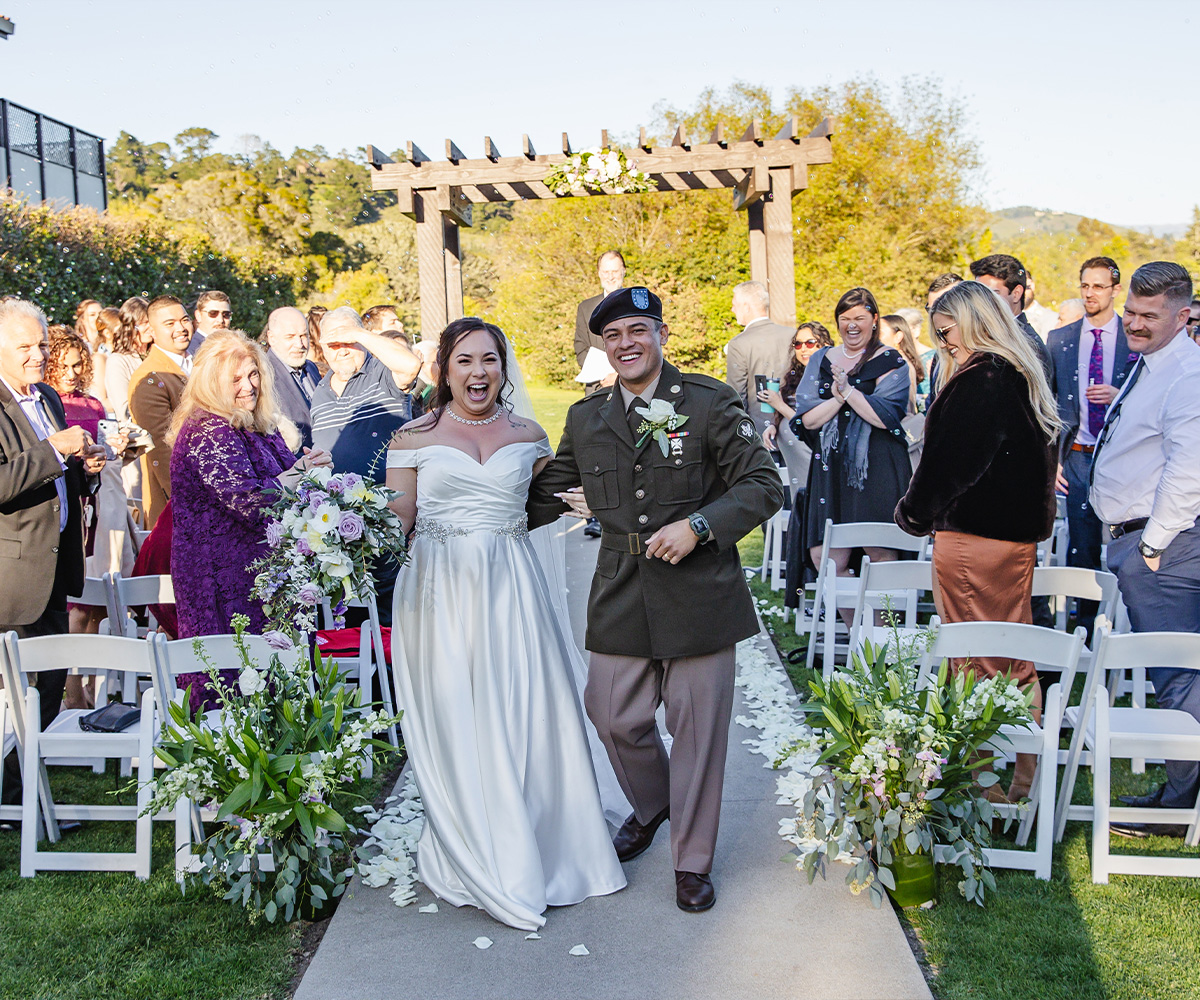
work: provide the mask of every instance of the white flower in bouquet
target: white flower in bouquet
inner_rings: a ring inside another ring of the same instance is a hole
[[[322,503],[311,516],[308,523],[312,531],[322,534],[337,531],[340,510],[334,503]]]
[[[241,692],[245,697],[250,697],[264,690],[266,686],[266,681],[258,671],[252,667],[246,667],[238,676],[238,685]]]

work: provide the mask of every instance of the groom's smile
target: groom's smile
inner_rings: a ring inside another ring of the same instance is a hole
[[[602,335],[608,360],[625,386],[636,393],[649,384],[658,376],[663,361],[663,347],[667,341],[668,327],[657,320],[646,316],[630,316],[610,322],[603,328]]]

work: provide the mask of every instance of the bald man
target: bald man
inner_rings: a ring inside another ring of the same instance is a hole
[[[278,308],[271,312],[265,333],[268,350],[268,360],[272,367],[276,394],[280,411],[296,425],[302,436],[302,447],[312,447],[312,429],[310,413],[312,393],[320,381],[320,374],[315,364],[307,359],[309,336],[306,318],[300,310],[291,306]]]

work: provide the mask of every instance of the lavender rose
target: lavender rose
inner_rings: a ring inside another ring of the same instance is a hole
[[[269,546],[273,549],[278,547],[282,542],[284,535],[284,530],[281,522],[272,519],[267,525],[266,530],[266,539]]]
[[[341,537],[346,541],[356,541],[362,537],[365,526],[364,520],[359,514],[349,511],[341,512],[338,524],[338,530]]]
[[[300,587],[296,596],[298,601],[305,606],[314,606],[320,601],[323,595],[320,587],[313,583],[307,583]]]
[[[313,551],[311,546],[305,538],[302,537],[296,541],[296,550],[301,556],[308,557],[313,555]]]
[[[282,651],[287,651],[294,648],[293,642],[283,631],[272,630],[264,633],[263,637],[271,648]]]

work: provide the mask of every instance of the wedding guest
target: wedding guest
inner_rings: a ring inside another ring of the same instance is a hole
[[[195,353],[191,320],[181,302],[172,296],[162,295],[147,304],[147,322],[152,344],[145,359],[131,377],[129,393],[130,412],[135,422],[152,436],[153,445],[142,458],[143,502],[146,526],[152,529],[159,513],[170,496],[170,444],[167,438],[173,412],[179,404]]]
[[[402,335],[406,344],[411,347],[412,343],[394,306],[385,304],[371,307],[364,311],[361,316],[364,328],[372,332],[382,333],[388,331],[397,331]]]
[[[926,371],[910,328],[904,317],[898,314],[892,314],[880,318],[880,339],[882,343],[899,351],[909,364],[911,388],[909,402],[909,415],[915,414],[917,409],[918,384],[926,379]]]
[[[926,306],[927,312],[931,312],[937,299],[943,292],[964,280],[962,276],[954,272],[946,272],[936,277],[931,283],[927,292]],[[931,406],[936,396],[938,383],[937,372],[939,361],[936,351],[928,365],[929,376],[927,385],[926,408]]]
[[[1101,569],[1102,525],[1087,500],[1093,453],[1108,409],[1138,358],[1130,351],[1120,317],[1114,311],[1114,300],[1121,291],[1121,274],[1116,262],[1107,257],[1093,257],[1083,262],[1080,269],[1080,284],[1086,316],[1070,325],[1051,332],[1048,345],[1055,360],[1056,376],[1053,384],[1063,428],[1059,445],[1059,491],[1065,493],[1068,533],[1067,566]],[[1085,626],[1090,637],[1098,604],[1094,601],[1079,601],[1076,623]]]
[[[305,316],[295,307],[288,306],[273,310],[268,319],[265,337],[268,346],[267,359],[273,371],[277,399],[281,411],[299,431],[301,440],[295,450],[312,445],[311,417],[310,413],[313,394],[321,378],[316,365],[307,358],[309,346],[308,325]]]
[[[1193,299],[1189,308],[1189,318],[1187,322],[1187,329],[1191,337],[1198,343],[1200,343],[1200,299]]]
[[[820,561],[827,518],[836,523],[889,520],[912,475],[902,423],[907,411],[911,380],[907,364],[900,352],[881,343],[879,310],[873,295],[861,286],[844,293],[834,311],[841,342],[837,347],[823,349],[811,358],[797,392],[793,429],[799,437],[805,429],[817,438],[805,497],[804,532],[814,568]],[[838,576],[852,576],[851,549],[838,548],[829,550]],[[894,560],[898,554],[892,549],[869,547],[866,552],[873,562]]]
[[[931,375],[931,365],[936,356],[936,349],[931,345],[930,340],[926,335],[925,326],[928,316],[920,310],[912,307],[903,307],[896,310],[896,314],[902,317],[908,324],[917,348],[918,356],[924,371],[924,377],[918,381],[917,396],[923,398],[929,394]]]
[[[74,330],[86,340],[90,349],[94,350],[97,342],[96,320],[102,308],[102,304],[94,299],[84,299],[77,306],[74,319]]]
[[[320,320],[328,311],[325,306],[312,306],[306,315],[309,335],[309,344],[308,359],[317,365],[318,371],[323,379],[329,369],[320,340]]]
[[[799,608],[799,593],[804,583],[806,551],[804,540],[804,498],[812,455],[810,440],[797,436],[790,423],[795,414],[795,395],[807,365],[817,350],[834,346],[832,338],[823,324],[814,320],[799,324],[792,343],[793,359],[778,391],[767,390],[759,394],[759,399],[770,404],[777,412],[763,434],[763,440],[769,449],[777,449],[783,454],[791,489],[791,506],[785,540],[785,608]]]
[[[225,292],[211,289],[200,292],[193,311],[193,320],[196,335],[201,342],[205,337],[218,330],[230,328],[232,317],[231,300]]]
[[[103,310],[101,303],[93,299],[86,299],[77,306],[74,329],[86,342],[89,352],[93,354],[93,375],[91,383],[86,387],[89,394],[98,399],[107,411],[111,411],[111,405],[107,397],[105,385],[106,365],[108,356],[111,352],[111,341],[106,327],[101,327],[98,322]]]
[[[279,484],[316,465],[330,466],[328,454],[314,451],[296,459],[279,432],[280,422],[270,366],[261,347],[236,330],[215,330],[207,336],[172,417],[169,435],[173,529],[170,555],[180,638],[232,632],[231,617],[237,613],[249,616],[251,632],[262,632],[266,622],[261,601],[252,596],[253,575],[249,565],[267,550],[265,508],[272,503]],[[200,683],[193,683],[192,705],[203,698]],[[192,680],[181,675],[180,687]]]
[[[970,268],[975,279],[998,294],[1015,317],[1018,326],[1033,343],[1043,366],[1047,382],[1052,384],[1054,380],[1053,360],[1043,340],[1030,323],[1024,312],[1024,303],[1029,279],[1024,267],[1017,258],[1006,254],[992,254],[971,263]]]
[[[56,392],[42,381],[47,357],[47,322],[44,313],[32,303],[11,299],[0,302],[0,532],[6,543],[0,550],[0,632],[16,631],[20,638],[68,632],[67,595],[81,591],[84,580],[82,498],[91,494],[104,463],[104,452],[80,426],[67,427],[65,412]],[[58,714],[67,674],[65,669],[39,673],[34,683],[40,693],[41,728],[46,729]],[[21,771],[14,753],[5,758],[4,802],[21,801]]]
[[[1046,340],[1051,329],[1056,328],[1057,313],[1036,300],[1035,280],[1031,272],[1027,272],[1028,283],[1026,289],[1023,304],[1023,311],[1030,325],[1042,340]]]
[[[604,351],[604,345],[590,330],[588,324],[591,316],[601,301],[608,295],[622,287],[626,272],[626,263],[621,253],[614,249],[603,252],[597,261],[597,274],[601,288],[601,292],[580,302],[576,314],[574,349],[578,365],[582,369],[590,347]],[[599,383],[586,383],[585,394],[591,394],[600,388]],[[598,532],[585,531],[590,536],[599,537]]]
[[[1200,427],[1200,347],[1185,334],[1193,288],[1188,272],[1176,263],[1157,261],[1140,266],[1132,275],[1124,308],[1124,331],[1131,349],[1142,355],[1108,413],[1093,458],[1093,477],[1089,498],[1098,518],[1109,527],[1108,566],[1116,575],[1134,632],[1200,632]],[[1146,796],[1122,798],[1127,804],[1145,808],[1194,808],[1200,786],[1200,762],[1166,761],[1166,784]],[[1200,720],[1200,676],[1193,670],[1158,668],[1148,670],[1158,708],[1180,710]],[[1158,835],[1183,837],[1188,831],[1184,824],[1112,823],[1112,832],[1133,836]]]
[[[909,488],[894,510],[896,523],[913,536],[937,532],[933,551],[935,604],[944,622],[977,621],[1032,622],[1030,597],[1038,542],[1051,535],[1056,511],[1054,485],[1059,418],[1051,390],[1034,346],[1001,300],[981,283],[968,280],[941,293],[930,320],[939,345],[939,393],[928,411],[923,454]],[[1034,684],[1035,708],[1040,709],[1040,692],[1033,664],[978,657],[970,662],[977,672],[990,676],[1010,669],[1023,688]],[[1019,753],[1008,795],[1013,802],[1028,794],[1037,756]]]
[[[1054,329],[1059,329],[1069,325],[1083,318],[1086,313],[1082,298],[1068,298],[1061,303]]]
[[[731,340],[726,349],[727,382],[741,398],[753,420],[760,437],[772,421],[774,414],[764,414],[758,400],[755,376],[764,376],[769,379],[780,380],[791,365],[795,332],[792,327],[774,323],[769,316],[769,294],[762,282],[748,281],[738,284],[733,290],[731,307],[736,321],[743,327],[743,331]]]
[[[133,423],[129,408],[129,388],[132,377],[143,361],[151,343],[146,311],[147,300],[140,297],[131,297],[119,309],[119,324],[112,337],[113,351],[108,360],[105,381],[111,411],[123,427]],[[142,462],[137,460],[123,463],[121,470],[122,483],[126,497],[136,502],[139,512],[142,508],[143,493]]]

